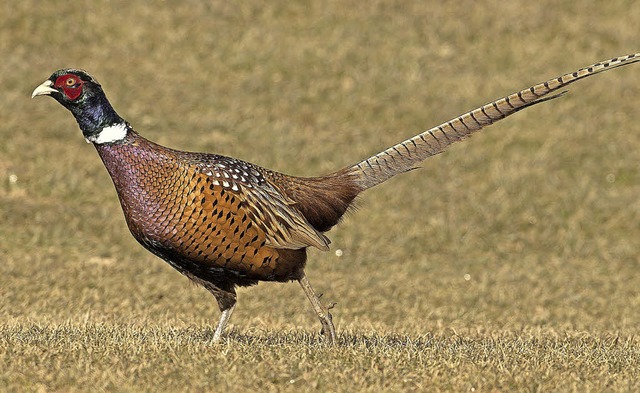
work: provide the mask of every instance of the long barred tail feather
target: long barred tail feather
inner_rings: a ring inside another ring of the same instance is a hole
[[[387,149],[353,166],[339,171],[340,175],[346,175],[356,183],[356,187],[362,191],[381,183],[398,174],[414,169],[423,161],[429,157],[442,152],[452,143],[465,139],[475,132],[527,107],[553,99],[563,95],[566,91],[552,95],[548,95],[574,82],[601,72],[640,61],[640,52],[626,56],[613,58],[546,81],[489,103],[446,122]]]

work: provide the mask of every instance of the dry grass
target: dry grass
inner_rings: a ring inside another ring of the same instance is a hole
[[[54,70],[66,66],[85,67],[101,81],[115,107],[146,137],[177,148],[224,153],[292,174],[313,175],[337,169],[473,107],[536,82],[609,57],[638,51],[637,31],[640,3],[634,1],[542,2],[276,2],[166,2],[153,7],[137,2],[11,2],[4,5],[0,28],[0,119],[0,391],[80,391],[235,390],[404,391],[409,390],[640,391],[640,279],[640,182],[638,113],[640,67],[625,67],[574,85],[567,97],[522,112],[426,163],[425,169],[401,176],[363,195],[360,209],[330,234],[337,254],[312,251],[307,273],[327,301],[339,301],[334,313],[341,344],[326,348],[316,335],[319,326],[297,284],[264,284],[242,291],[228,340],[219,346],[209,343],[219,313],[211,297],[139,247],[128,234],[110,181],[92,149],[84,143],[71,116],[52,100],[29,100],[30,91]]]
[[[464,336],[445,334],[416,336],[367,334],[360,332],[341,332],[337,347],[326,347],[316,336],[304,331],[232,333],[227,343],[214,346],[210,343],[212,329],[160,327],[135,327],[123,325],[89,323],[83,326],[63,324],[54,328],[36,325],[11,327],[0,331],[3,343],[12,348],[21,348],[21,352],[7,351],[13,356],[12,369],[29,370],[11,375],[15,385],[32,391],[41,388],[114,391],[125,390],[154,390],[179,391],[188,386],[202,390],[223,391],[292,391],[309,390],[332,391],[397,391],[438,389],[443,390],[559,390],[634,390],[640,356],[637,340],[543,331],[520,331],[508,333],[480,333]]]

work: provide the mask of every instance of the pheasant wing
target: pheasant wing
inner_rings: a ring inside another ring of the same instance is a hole
[[[328,250],[329,239],[312,226],[295,206],[295,202],[288,198],[272,183],[263,176],[259,167],[249,163],[231,158],[218,156],[201,165],[201,172],[210,177],[214,185],[222,187],[240,199],[243,208],[254,225],[262,229],[266,236],[266,244],[274,248],[297,249],[313,246],[323,250]]]

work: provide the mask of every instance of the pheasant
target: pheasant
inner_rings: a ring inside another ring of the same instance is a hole
[[[314,177],[289,176],[243,161],[221,155],[181,151],[162,146],[144,138],[114,110],[96,79],[83,70],[69,68],[56,71],[32,92],[32,97],[49,95],[70,111],[77,121],[86,141],[94,145],[115,186],[128,227],[136,240],[149,251],[167,262],[181,273],[208,290],[215,297],[222,314],[212,340],[219,341],[236,305],[236,287],[253,285],[261,281],[289,282],[296,279],[303,289],[322,325],[322,333],[330,344],[335,342],[336,334],[329,309],[323,305],[310,284],[304,271],[308,246],[328,251],[330,242],[325,233],[338,223],[360,193],[396,175],[413,169],[430,156],[443,152],[446,147],[499,120],[528,107],[561,96],[559,90],[576,81],[606,70],[640,61],[640,52],[604,61],[546,81],[489,103],[428,130],[360,162],[324,176]]]

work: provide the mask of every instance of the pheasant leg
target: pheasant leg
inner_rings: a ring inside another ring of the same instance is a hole
[[[330,344],[335,344],[336,338],[335,328],[332,321],[332,317],[328,310],[321,302],[319,298],[313,289],[306,276],[303,272],[298,281],[312,305],[322,325],[322,333]]]
[[[222,334],[235,308],[235,304],[232,306],[224,310],[221,315],[220,320],[214,334],[213,338],[213,342],[219,342]]]

